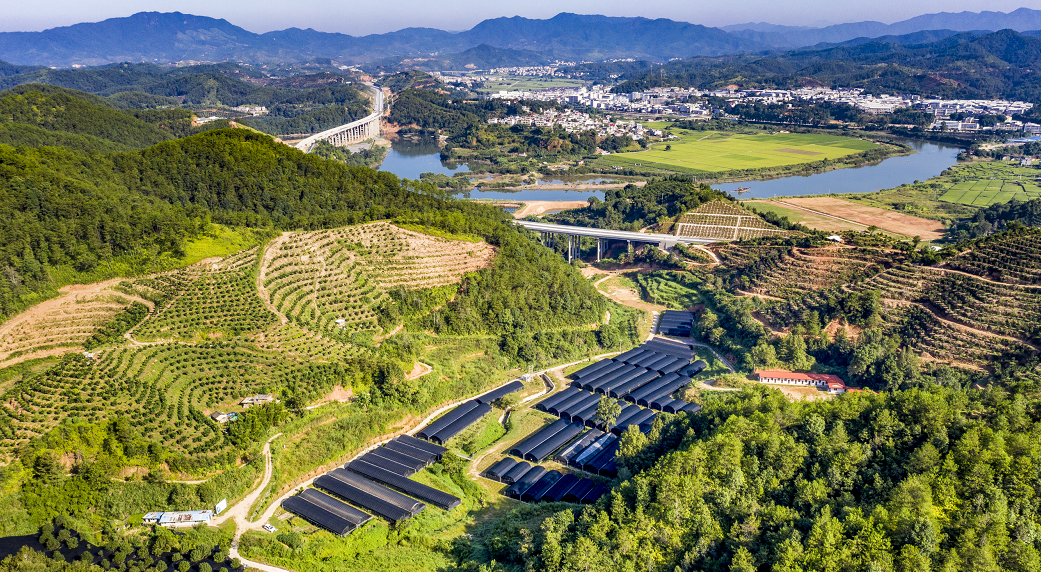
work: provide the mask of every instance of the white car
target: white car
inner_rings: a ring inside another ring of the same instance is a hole
[[[273,526],[269,524],[266,524],[261,527],[265,530],[270,533],[274,533],[278,530]]]

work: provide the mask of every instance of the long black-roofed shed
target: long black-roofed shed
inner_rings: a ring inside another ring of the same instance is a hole
[[[580,503],[583,497],[598,484],[597,482],[592,480],[593,479],[582,478],[568,491],[564,495],[561,499],[563,502]]]
[[[300,492],[299,497],[333,512],[359,526],[372,519],[372,516],[346,504],[325,493],[313,488],[308,488]]]
[[[403,493],[446,510],[454,508],[461,503],[460,499],[452,495],[393,473],[361,460],[355,460],[348,465],[348,470],[398,490]]]
[[[608,367],[611,367],[616,361],[611,359],[607,359],[596,362],[577,371],[571,374],[572,378],[580,380],[585,377],[592,375],[601,370]]]
[[[550,470],[545,473],[540,479],[525,491],[523,493],[519,499],[525,502],[535,502],[539,501],[544,493],[546,492],[564,476],[560,471]]]
[[[501,481],[506,484],[513,484],[518,480],[522,478],[526,473],[532,469],[532,465],[525,461],[520,461],[505,473],[502,476]]]
[[[679,341],[656,338],[644,343],[641,347],[661,353],[667,353],[673,356],[689,360],[693,359],[695,352],[690,345]]]
[[[283,509],[300,517],[313,524],[340,536],[348,534],[357,528],[355,524],[319,506],[313,504],[297,496],[293,496],[282,501],[281,505]]]
[[[436,443],[442,445],[478,421],[483,417],[492,411],[492,407],[484,402],[469,411],[454,422],[432,436],[430,440]]]
[[[384,444],[384,448],[402,454],[406,455],[421,462],[426,466],[434,462],[438,456],[431,452],[422,450],[409,445],[402,441],[396,438]]]
[[[524,458],[527,453],[555,435],[569,425],[568,421],[560,419],[530,436],[526,439],[516,445],[508,451],[508,454],[513,455],[520,458]]]
[[[284,509],[320,527],[342,536],[348,534],[373,517],[314,489],[307,489],[299,495],[287,498],[280,504]]]
[[[588,431],[560,452],[554,459],[562,464],[567,464],[572,458],[576,456],[598,439],[603,436],[603,432],[595,428]]]
[[[533,485],[544,476],[547,471],[544,467],[539,466],[535,466],[528,471],[506,490],[506,495],[518,499]]]
[[[602,483],[596,483],[583,497],[581,500],[581,504],[593,504],[609,491],[608,487]]]
[[[555,415],[560,415],[574,404],[583,399],[587,398],[590,393],[580,389],[578,389],[576,393],[574,393],[567,398],[559,401],[547,409],[546,412]]]
[[[586,392],[586,395],[581,399],[564,408],[559,412],[562,419],[570,419],[574,415],[595,406],[603,396],[590,392]]]
[[[423,439],[430,440],[439,432],[443,430],[467,413],[480,405],[476,400],[470,400],[458,406],[432,422],[426,427],[418,432],[417,436]]]
[[[524,387],[522,382],[518,381],[513,381],[482,395],[481,395],[474,399],[481,403],[490,404],[494,401],[508,394],[523,390]]]
[[[393,522],[407,519],[413,516],[412,512],[383,500],[378,497],[326,474],[318,477],[314,481],[314,486],[337,496],[353,504]]]
[[[421,460],[406,454],[395,451],[386,447],[377,447],[366,454],[381,457],[408,468],[410,472],[404,476],[410,476],[425,467],[427,463]]]
[[[563,446],[578,435],[584,430],[584,426],[573,423],[565,427],[554,435],[525,454],[524,459],[532,462],[539,463],[549,456],[555,451]]]
[[[408,435],[401,435],[393,439],[393,440],[408,446],[434,454],[436,460],[440,460],[442,456],[447,450],[446,448],[428,442]]]
[[[517,465],[517,461],[511,457],[505,457],[484,471],[484,475],[488,478],[501,482],[502,482],[502,477],[512,468]]]
[[[559,502],[563,500],[564,495],[574,487],[582,478],[568,472],[538,499],[543,502]]]
[[[621,362],[613,362],[610,366],[602,369],[577,381],[581,385],[593,384],[601,379],[614,374],[629,367],[629,364]]]
[[[623,398],[630,393],[639,389],[650,383],[653,383],[660,377],[658,372],[648,370],[647,374],[642,375],[624,384],[619,385],[610,389],[607,394],[611,397],[616,398]]]
[[[368,463],[379,466],[384,469],[404,477],[410,476],[416,473],[418,469],[414,469],[408,466],[402,465],[385,457],[379,456],[373,452],[369,452],[357,457]]]
[[[412,515],[418,514],[426,507],[423,503],[345,469],[338,468],[331,471],[326,475],[407,511]]]
[[[548,411],[549,408],[567,399],[579,394],[582,390],[578,387],[573,386],[554,394],[540,401],[539,403],[535,405],[535,409],[542,411]]]

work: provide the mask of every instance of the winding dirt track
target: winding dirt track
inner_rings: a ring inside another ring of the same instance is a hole
[[[64,310],[75,310],[79,306],[91,303],[92,299],[105,295],[117,296],[126,300],[128,306],[133,302],[140,302],[151,310],[155,308],[153,303],[138,296],[110,289],[126,279],[117,278],[90,284],[65,286],[60,289],[58,296],[35,305],[18,314],[0,325],[0,343],[16,333],[21,328],[32,328],[42,323],[53,323],[56,315],[62,314]],[[5,367],[33,359],[56,356],[83,350],[82,346],[80,344],[29,352],[7,360],[7,354],[0,352],[0,364]]]
[[[288,318],[283,314],[272,304],[270,295],[264,284],[268,269],[275,253],[280,245],[292,233],[288,232],[283,232],[279,237],[265,245],[261,259],[259,271],[257,275],[256,284],[258,294],[262,302],[267,309],[277,316],[282,325],[288,324]]]

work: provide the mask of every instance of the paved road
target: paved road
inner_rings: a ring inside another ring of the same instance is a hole
[[[708,244],[720,242],[725,242],[724,240],[693,237],[682,237],[669,234],[646,233],[584,227],[518,220],[515,223],[536,232],[544,232],[567,235],[601,238],[616,240],[627,240],[636,242],[653,243],[672,245],[677,243],[692,244]]]

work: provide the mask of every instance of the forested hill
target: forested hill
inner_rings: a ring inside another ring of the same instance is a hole
[[[742,572],[857,571],[902,572],[935,570],[1028,572],[1041,569],[1036,531],[1041,525],[1038,513],[1040,440],[1036,400],[1007,396],[1002,390],[970,391],[936,387],[929,390],[849,395],[835,401],[790,401],[778,391],[756,388],[707,402],[699,416],[678,416],[668,423],[657,422],[649,435],[627,430],[616,455],[621,475],[634,474],[594,506],[579,510],[560,505],[529,505],[512,511],[452,552],[459,557],[459,570],[517,571],[522,570],[581,571],[621,570]]]
[[[129,113],[115,109],[104,99],[84,93],[50,86],[29,84],[0,93],[0,143],[38,147],[43,145],[62,146],[83,151],[115,151],[146,147],[173,138],[172,134]],[[169,119],[189,120],[189,112],[157,113]]]
[[[911,93],[948,98],[1007,98],[1041,102],[1041,39],[1022,35],[1009,29],[985,35],[960,34],[935,42],[917,45],[876,42],[818,50],[795,51],[775,56],[740,56],[722,60],[702,58],[673,62],[651,72],[635,72],[614,90],[620,92],[637,91],[662,85],[714,89],[736,84],[744,88],[795,88],[811,85],[861,87],[876,93]]]
[[[156,255],[180,256],[186,241],[198,234],[208,221],[284,229],[329,227],[406,216],[456,232],[491,237],[503,231],[505,216],[501,211],[467,202],[447,200],[388,174],[361,167],[349,167],[299,152],[266,136],[242,130],[221,130],[169,141],[141,150],[102,155],[52,147],[13,147],[0,144],[0,269],[0,315],[9,316],[55,288],[54,271],[88,273],[114,262],[147,268]],[[133,117],[123,117],[123,125],[144,128]]]

